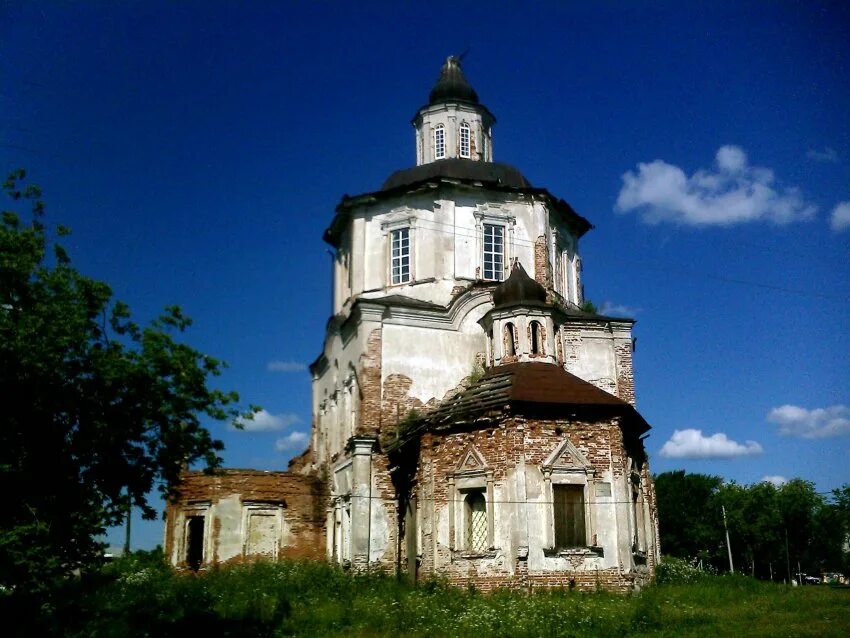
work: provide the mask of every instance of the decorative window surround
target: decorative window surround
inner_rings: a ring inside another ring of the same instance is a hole
[[[506,277],[512,262],[516,217],[499,207],[485,204],[478,206],[477,210],[473,212],[476,222],[477,251],[479,263],[478,279],[497,281],[503,281]],[[504,230],[502,236],[502,271],[497,278],[488,279],[485,275],[485,226],[502,226]]]
[[[403,209],[391,215],[381,223],[381,230],[385,237],[386,268],[385,279],[386,287],[411,284],[415,282],[415,257],[416,243],[415,236],[416,232],[415,217],[409,209]],[[396,254],[396,238],[400,237],[400,233],[406,230],[406,274],[399,270],[397,274],[394,268],[398,259],[398,265],[402,267],[402,253]]]
[[[448,476],[449,510],[449,528],[450,550],[459,558],[485,558],[495,556],[494,537],[494,476],[480,452],[474,446],[470,446],[464,454],[454,473]],[[475,491],[481,491],[485,498],[487,529],[486,551],[473,551],[466,545],[467,541],[466,499],[468,494]]]
[[[179,563],[186,565],[188,556],[187,555],[189,547],[189,533],[190,520],[194,518],[203,518],[203,528],[202,555],[200,563],[200,568],[202,568],[210,562],[212,557],[211,534],[211,504],[207,501],[192,503],[182,513],[183,518],[182,523],[183,536],[179,545]]]
[[[404,284],[410,282],[411,278],[411,260],[410,231],[409,227],[404,227],[390,232],[390,284],[395,285]]]
[[[284,504],[257,503],[245,502],[243,506],[242,526],[243,532],[243,553],[244,557],[255,556],[263,556],[277,559],[284,535],[284,519],[283,514]],[[274,532],[273,536],[274,541],[271,547],[271,553],[258,551],[252,551],[250,535],[253,521],[268,517],[273,524]]]
[[[587,459],[569,440],[565,440],[554,449],[541,466],[544,483],[544,494],[549,507],[546,508],[546,532],[545,555],[569,555],[576,556],[588,554],[600,555],[601,548],[597,547],[597,541],[595,519],[595,472]],[[554,495],[553,485],[582,485],[584,492],[585,526],[586,546],[573,548],[555,548]]]

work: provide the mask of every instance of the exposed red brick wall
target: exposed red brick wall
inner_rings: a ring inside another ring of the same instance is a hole
[[[631,342],[617,343],[614,347],[617,375],[617,393],[620,398],[634,405],[635,401],[632,348]]]
[[[423,525],[421,574],[437,573],[460,587],[472,585],[484,591],[500,587],[531,589],[538,587],[558,587],[592,590],[598,588],[614,591],[627,591],[649,578],[651,573],[623,572],[618,568],[548,572],[529,572],[526,560],[504,554],[500,564],[490,560],[470,560],[451,557],[451,549],[435,541],[436,530],[432,528],[434,511],[445,507],[453,496],[448,480],[457,470],[468,449],[474,445],[484,458],[496,487],[503,485],[510,471],[516,468],[522,456],[526,466],[540,466],[566,438],[584,455],[598,477],[610,470],[614,479],[622,478],[627,470],[627,459],[622,431],[617,418],[600,421],[573,421],[503,417],[489,427],[482,424],[478,430],[462,432],[428,433],[423,436],[416,482],[420,509],[428,507],[427,518],[433,518]],[[648,552],[647,565],[651,571],[654,567],[653,548]],[[654,496],[650,496],[650,511],[655,516]]]
[[[176,498],[166,505],[166,556],[171,556],[175,543],[173,523],[179,511],[200,501],[214,504],[237,493],[243,502],[247,501],[277,503],[284,503],[284,515],[293,543],[281,549],[283,557],[325,559],[325,512],[328,496],[325,483],[317,478],[286,472],[268,472],[252,470],[223,470],[210,476],[201,472],[186,472],[182,474]],[[216,554],[220,520],[216,519],[212,531],[212,544]]]
[[[545,236],[541,235],[536,240],[534,246],[534,274],[535,280],[547,289],[553,288],[552,271],[549,256],[548,243]]]
[[[581,572],[530,572],[521,569],[514,575],[486,575],[473,573],[448,577],[449,584],[465,588],[473,586],[480,591],[487,592],[502,588],[529,591],[542,588],[553,588],[574,589],[580,591],[594,591],[598,589],[615,592],[625,593],[633,591],[636,579],[634,574],[625,574],[616,569],[607,569]]]
[[[366,346],[363,353],[360,357],[358,375],[361,397],[355,435],[376,435],[380,432],[382,407],[381,401],[382,332],[379,328],[372,331],[367,339]]]

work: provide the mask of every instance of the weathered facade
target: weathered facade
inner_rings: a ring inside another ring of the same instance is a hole
[[[391,174],[381,190],[343,199],[324,238],[335,249],[334,308],[321,354],[313,364],[313,422],[310,448],[290,465],[290,473],[274,473],[277,490],[304,481],[299,493],[306,501],[267,492],[259,499],[253,487],[259,473],[232,471],[220,478],[188,474],[186,489],[168,511],[165,546],[174,564],[198,564],[191,512],[204,510],[209,520],[201,564],[263,555],[321,555],[356,569],[382,569],[419,577],[440,574],[461,585],[529,587],[555,585],[627,589],[647,580],[658,558],[657,515],[642,439],[649,427],[634,408],[631,320],[584,312],[578,240],[593,226],[562,200],[530,184],[514,167],[493,162],[492,116],[464,78],[457,59],[449,57],[427,103],[414,118],[417,166]],[[273,536],[276,551],[250,552],[264,531]],[[252,524],[251,512],[269,506],[259,516],[279,516]]]

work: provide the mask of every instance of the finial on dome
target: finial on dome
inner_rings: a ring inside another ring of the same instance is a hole
[[[449,55],[442,67],[439,79],[431,91],[429,98],[429,104],[451,101],[460,101],[478,104],[479,100],[477,94],[465,78],[461,66],[462,59],[468,53],[468,49],[460,55]]]

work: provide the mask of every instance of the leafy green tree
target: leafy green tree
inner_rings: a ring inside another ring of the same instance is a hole
[[[715,494],[722,484],[721,477],[698,474],[687,474],[682,470],[661,473],[654,478],[659,512],[660,541],[662,550],[665,554],[682,558],[697,558],[715,563],[725,550],[720,505],[715,502]]]
[[[154,487],[166,493],[184,466],[202,460],[209,469],[219,465],[222,446],[202,425],[201,419],[236,420],[238,395],[208,387],[225,364],[176,340],[192,323],[176,306],[167,307],[163,315],[144,328],[131,321],[127,305],[113,299],[109,286],[78,273],[43,221],[44,207],[38,187],[22,185],[24,171],[16,171],[2,186],[17,207],[28,203],[32,211],[25,219],[15,211],[3,212],[0,227],[0,396],[4,397],[0,420],[0,487],[5,498],[0,513],[0,592],[42,594],[50,591],[72,571],[95,564],[103,550],[96,537],[108,526],[119,524],[127,514],[129,501],[149,519],[156,514],[147,499]],[[68,230],[58,226],[56,235],[66,235]]]

